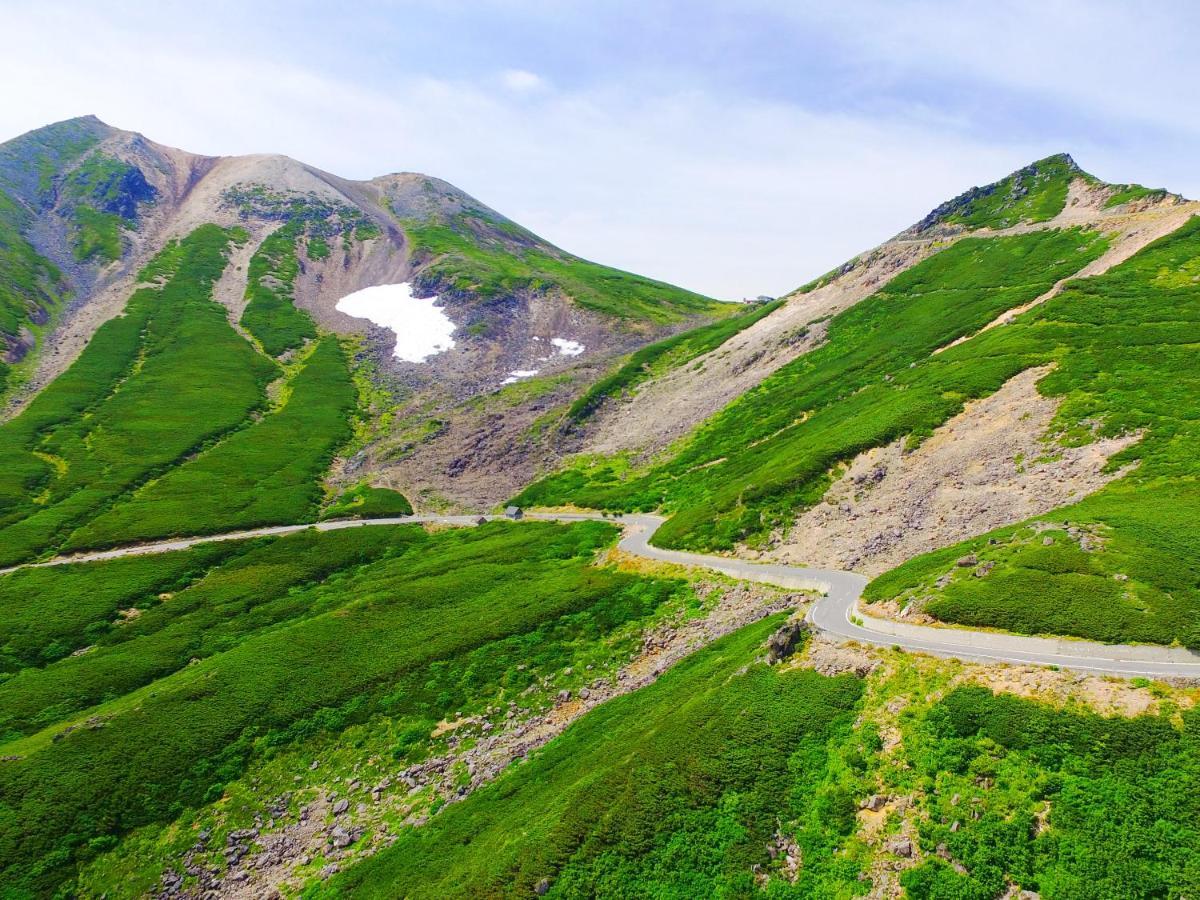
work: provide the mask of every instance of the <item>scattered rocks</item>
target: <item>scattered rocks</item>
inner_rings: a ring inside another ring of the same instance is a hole
[[[767,641],[767,663],[775,664],[792,656],[800,644],[808,630],[807,626],[802,620],[794,620],[786,623],[777,630]]]
[[[810,640],[805,656],[805,661],[808,666],[823,675],[832,676],[850,672],[859,677],[867,677],[880,663],[866,651],[847,645],[842,645],[828,640],[822,637],[815,636]]]
[[[346,812],[349,807],[349,801],[346,799],[341,799],[334,803],[332,810],[333,815],[337,816]]]
[[[961,568],[966,568],[976,566],[978,563],[978,558],[976,554],[971,553],[959,558],[956,562],[956,565]]]

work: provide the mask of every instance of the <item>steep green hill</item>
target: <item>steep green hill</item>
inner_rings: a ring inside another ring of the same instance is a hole
[[[1079,176],[1091,182],[1097,180],[1082,171],[1068,154],[1057,154],[1033,163],[990,185],[973,188],[937,207],[912,230],[919,233],[939,224],[962,225],[972,229],[984,228],[1003,229],[1022,222],[1033,223],[1044,222],[1053,218],[1064,209],[1071,181]]]
[[[830,320],[826,343],[786,365],[698,429],[670,458],[642,471],[605,461],[563,471],[529,487],[515,501],[530,505],[569,502],[584,506],[631,510],[665,508],[673,516],[655,537],[664,547],[721,548],[766,535],[823,494],[831,466],[864,450],[908,434],[916,441],[960,410],[966,400],[994,389],[969,350],[932,356],[932,351],[977,330],[1004,311],[1028,302],[1096,257],[1106,247],[1103,237],[1075,230],[1040,232],[1015,237],[964,239],[893,279],[882,291]],[[953,382],[940,383],[945,370],[953,372]]]
[[[1100,640],[1200,644],[1200,497],[1196,456],[1190,449],[1200,437],[1200,368],[1195,364],[1200,322],[1200,219],[1184,226],[1104,275],[1071,284],[1063,293],[1006,328],[982,334],[961,349],[975,359],[1056,363],[1057,369],[1042,382],[1044,392],[1065,398],[1058,423],[1063,444],[1084,444],[1098,434],[1143,433],[1141,441],[1109,464],[1115,466],[1137,461],[1135,471],[1079,503],[1040,518],[1037,532],[1025,526],[1004,530],[911,562],[877,581],[868,592],[877,598],[899,595],[932,597],[928,611],[950,621],[1023,631],[1071,634]],[[956,550],[961,557],[969,549],[996,566],[987,579],[954,578],[941,587],[935,583]]]

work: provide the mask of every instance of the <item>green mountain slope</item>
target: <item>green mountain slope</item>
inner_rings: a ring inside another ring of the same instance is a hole
[[[65,647],[93,641],[95,650],[55,661],[35,660],[0,685],[9,759],[0,772],[0,873],[17,896],[44,894],[71,876],[76,864],[114,846],[116,839],[135,827],[172,822],[182,811],[216,800],[250,763],[310,744],[315,748],[354,723],[389,721],[393,741],[407,729],[426,733],[439,718],[494,702],[495,695],[514,697],[536,680],[535,670],[552,671],[627,623],[646,618],[683,587],[677,582],[643,578],[589,565],[596,550],[614,539],[612,527],[594,523],[571,527],[547,524],[455,530],[432,536],[418,528],[374,528],[297,536],[187,552],[179,564],[171,557],[97,564],[66,572],[78,584],[125,583],[129,593],[98,602],[55,640]],[[32,600],[22,589],[35,574],[0,579],[0,602],[18,609]],[[126,602],[141,603],[142,613],[124,624],[112,610]],[[154,600],[144,592],[175,583],[183,588]]]
[[[1109,472],[1129,465],[1128,474],[1093,496],[1032,522],[1001,529],[907,563],[871,584],[868,599],[901,601],[936,617],[967,625],[1100,639],[1200,646],[1197,511],[1191,440],[1200,385],[1193,377],[1198,311],[1195,278],[1200,251],[1200,222],[1192,219],[1104,274],[1067,282],[1064,290],[1000,328],[982,329],[1002,312],[1021,307],[1102,254],[1112,238],[1081,230],[1043,229],[1006,237],[964,237],[893,278],[877,292],[829,321],[824,343],[782,367],[648,465],[631,466],[626,459],[587,458],[526,488],[515,500],[529,505],[566,503],[622,510],[664,509],[672,517],[654,538],[666,547],[730,550],[740,543],[769,548],[803,510],[821,501],[829,484],[857,454],[902,439],[912,450],[973,399],[991,394],[1020,371],[1051,365],[1038,390],[1063,401],[1046,440],[1049,459],[1058,447],[1080,447],[1102,437],[1137,434],[1141,439],[1108,462]],[[1049,218],[1060,211],[1068,177],[1086,185],[1099,184],[1065,157],[1053,157],[942,206],[913,232],[947,223],[994,227]],[[955,567],[954,562],[975,553],[980,567]],[[1124,190],[1104,188],[1099,201],[1110,195],[1128,204]]]
[[[1087,443],[1094,435],[1141,432],[1141,441],[1110,464],[1138,463],[1130,474],[1083,501],[1042,518],[1046,532],[1012,528],[913,562],[875,582],[869,595],[880,598],[901,594],[931,596],[930,612],[951,621],[1034,632],[1071,634],[1100,640],[1200,644],[1197,622],[1200,609],[1200,497],[1194,445],[1200,413],[1200,376],[1195,349],[1200,338],[1200,288],[1192,278],[1200,268],[1200,220],[1195,219],[1106,274],[1072,284],[1064,292],[1010,326],[979,335],[961,349],[976,359],[1054,362],[1058,368],[1041,383],[1045,392],[1066,398],[1058,422],[1064,444]],[[943,586],[934,584],[954,552],[965,553],[969,548],[996,565],[988,579],[953,579]],[[1079,528],[1087,530],[1087,552],[1081,552]]]
[[[778,619],[752,626],[699,651],[652,686],[609,703],[587,716],[534,758],[439,816],[425,828],[406,832],[395,845],[311,894],[320,897],[570,896],[742,896],[755,892],[755,868],[769,865],[768,847],[780,820],[804,819],[818,810],[836,812],[840,797],[819,791],[830,761],[826,748],[834,734],[845,731],[861,686],[852,676],[830,680],[805,669],[781,673],[754,659]],[[831,814],[820,827],[805,834],[802,895],[814,895],[838,882],[832,855],[841,823]]]
[[[822,495],[832,466],[860,451],[908,434],[916,441],[961,409],[965,400],[991,390],[968,351],[931,356],[934,350],[978,330],[1002,312],[1028,302],[1099,255],[1106,245],[1102,237],[1077,230],[1042,232],[1013,237],[963,240],[895,278],[879,293],[831,319],[825,344],[788,364],[700,428],[668,459],[640,473],[606,461],[568,470],[529,487],[516,500],[530,505],[566,502],[612,509],[666,509],[674,515],[655,538],[666,546],[721,549],[768,533]],[[927,374],[948,367],[957,375],[953,386]]]

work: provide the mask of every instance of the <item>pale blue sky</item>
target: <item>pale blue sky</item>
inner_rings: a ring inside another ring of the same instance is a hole
[[[322,2],[0,2],[0,78],[7,87],[0,114],[0,139],[61,118],[90,112],[159,141],[203,153],[282,152],[351,178],[412,169],[445,178],[570,251],[726,298],[781,293],[897,232],[945,198],[1047,154],[1066,150],[1097,176],[1200,194],[1194,161],[1200,141],[1200,7],[1190,3],[1028,2],[652,2]]]

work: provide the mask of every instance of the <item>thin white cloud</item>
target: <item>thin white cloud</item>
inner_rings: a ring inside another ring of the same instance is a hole
[[[623,80],[619,72],[603,82],[546,91],[544,77],[522,69],[449,79],[365,66],[339,78],[313,67],[309,57],[222,53],[199,40],[179,45],[133,16],[128,24],[78,8],[70,16],[32,9],[6,12],[6,53],[0,56],[0,80],[29,87],[9,92],[0,108],[0,137],[86,111],[160,141],[204,153],[282,152],[345,176],[363,178],[390,171],[415,170],[443,177],[554,242],[589,258],[727,298],[782,293],[897,232],[949,196],[1059,149],[1073,150],[1086,165],[1089,150],[1051,136],[1013,141],[978,134],[946,111],[913,103],[895,112],[844,114],[815,111],[798,104]],[[985,60],[967,61],[969,32],[942,27],[943,54],[880,6],[878,30],[860,40],[858,52],[917,68],[923,55],[942,60],[948,78],[959,65],[992,79],[1004,76],[998,50],[974,44]],[[1109,174],[1123,178],[1115,157]]]
[[[504,86],[510,90],[516,92],[525,93],[538,91],[543,89],[547,86],[545,80],[535,73],[522,69],[508,69],[501,73],[501,80]]]

